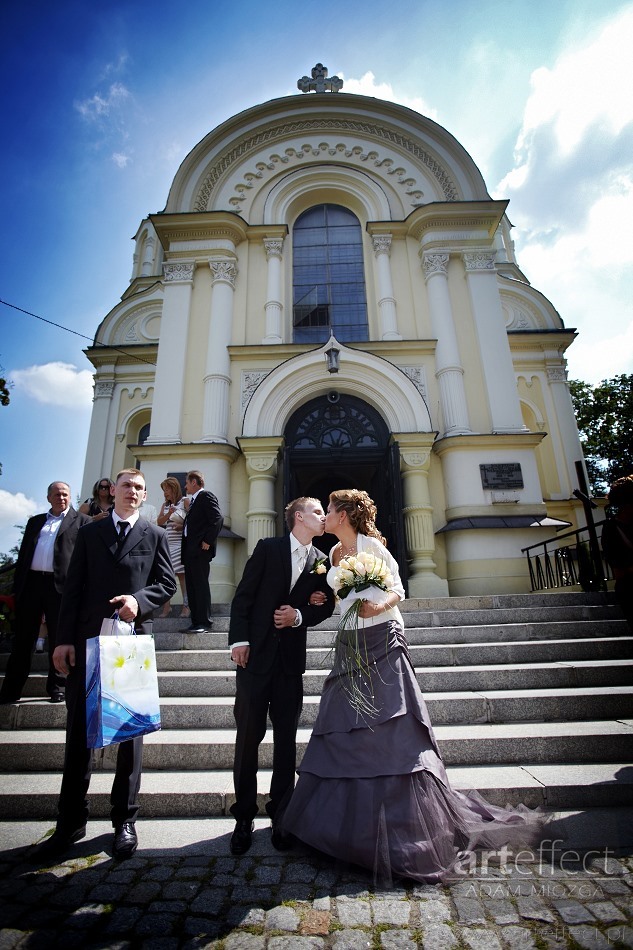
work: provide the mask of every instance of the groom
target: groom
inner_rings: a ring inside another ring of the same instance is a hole
[[[325,560],[325,555],[311,544],[312,538],[324,534],[325,516],[321,504],[316,498],[302,497],[291,502],[285,509],[285,518],[290,534],[283,537],[260,539],[248,561],[232,602],[229,635],[231,657],[237,668],[234,712],[237,728],[234,765],[235,804],[230,808],[237,822],[230,844],[232,854],[244,854],[251,847],[253,820],[258,810],[257,795],[258,748],[265,735],[268,714],[273,727],[273,769],[267,811],[272,820],[272,844],[281,851],[290,846],[276,825],[294,787],[296,763],[296,734],[303,701],[302,675],[305,671],[307,627],[329,618],[334,611],[334,594],[327,584],[325,569],[317,565],[317,560]],[[310,596],[316,591],[322,592],[322,605],[310,604]]]

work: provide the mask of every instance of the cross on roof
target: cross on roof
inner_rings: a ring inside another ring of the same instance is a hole
[[[328,69],[318,62],[311,71],[312,79],[306,76],[304,76],[297,81],[297,86],[304,94],[313,91],[318,93],[331,92],[337,92],[343,87],[343,81],[338,76],[334,76],[328,79]]]

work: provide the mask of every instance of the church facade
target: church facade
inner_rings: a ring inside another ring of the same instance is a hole
[[[445,128],[401,105],[339,91],[342,83],[319,64],[297,84],[303,92],[260,104],[227,120],[193,148],[176,173],[164,211],[142,221],[136,234],[132,278],[120,301],[103,320],[87,353],[95,369],[95,391],[82,498],[97,478],[138,462],[146,475],[149,501],[158,506],[164,476],[200,468],[225,513],[225,526],[212,572],[213,601],[229,603],[246,559],[259,538],[283,532],[283,505],[298,495],[315,495],[326,505],[329,491],[350,486],[366,489],[379,505],[379,526],[404,570],[411,598],[530,590],[524,548],[552,536],[558,527],[583,520],[573,493],[581,450],[568,387],[564,353],[574,338],[550,302],[529,283],[516,262],[506,201],[492,200],[474,161]]]

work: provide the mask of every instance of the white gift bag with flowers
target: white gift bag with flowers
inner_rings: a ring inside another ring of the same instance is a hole
[[[86,712],[88,748],[100,748],[159,730],[161,725],[154,638],[148,635],[106,635],[89,639],[86,644]]]

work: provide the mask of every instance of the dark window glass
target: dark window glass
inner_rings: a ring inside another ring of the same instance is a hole
[[[323,343],[333,334],[341,341],[368,341],[368,330],[361,227],[358,220],[348,209],[334,205],[321,205],[306,211],[296,222],[293,232],[293,313],[294,343]]]

